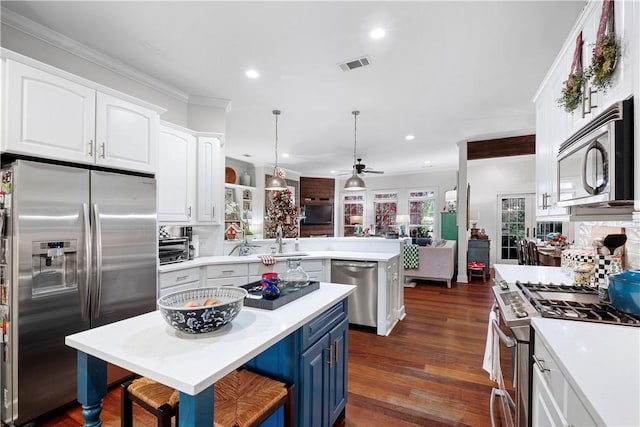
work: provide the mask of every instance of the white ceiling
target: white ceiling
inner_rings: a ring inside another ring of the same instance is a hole
[[[308,176],[331,176],[331,170],[349,170],[353,162],[354,124],[351,110],[358,109],[357,153],[368,166],[391,173],[422,170],[426,167],[457,168],[457,141],[533,133],[536,122],[532,98],[583,7],[585,1],[355,2],[243,2],[190,2],[2,1],[2,6],[145,73],[191,95],[231,99],[226,126],[226,155],[259,164],[273,164],[275,131],[273,108],[281,109],[278,134],[280,154],[289,152],[290,158],[279,158],[280,165]],[[339,70],[338,63],[368,54],[373,65],[346,72]],[[368,32],[377,27],[385,28],[387,36],[380,40],[371,39]],[[243,74],[252,67],[262,74],[252,81]],[[417,137],[411,143],[403,139],[409,132]]]

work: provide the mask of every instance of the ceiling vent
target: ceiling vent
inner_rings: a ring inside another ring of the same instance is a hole
[[[364,56],[359,58],[351,60],[338,64],[342,71],[348,71],[366,66],[371,65],[371,60],[366,56]]]

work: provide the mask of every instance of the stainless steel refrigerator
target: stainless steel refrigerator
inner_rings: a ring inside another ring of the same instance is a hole
[[[156,184],[153,178],[20,160],[3,169],[5,228],[2,288],[2,304],[4,339],[2,357],[2,421],[8,424],[22,424],[76,399],[76,350],[64,346],[64,336],[153,310],[156,306],[157,251]]]

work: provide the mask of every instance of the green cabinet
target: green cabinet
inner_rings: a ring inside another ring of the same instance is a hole
[[[458,236],[457,213],[455,212],[441,212],[441,238],[447,240],[453,240],[458,241]]]

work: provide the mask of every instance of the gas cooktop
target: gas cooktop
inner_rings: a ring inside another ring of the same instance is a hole
[[[636,326],[640,326],[640,318],[621,312],[610,304],[601,302],[598,297],[597,289],[588,287],[547,284],[524,282],[516,282],[516,286],[521,290],[525,297],[542,317],[558,318],[562,319],[588,321],[592,322]]]

